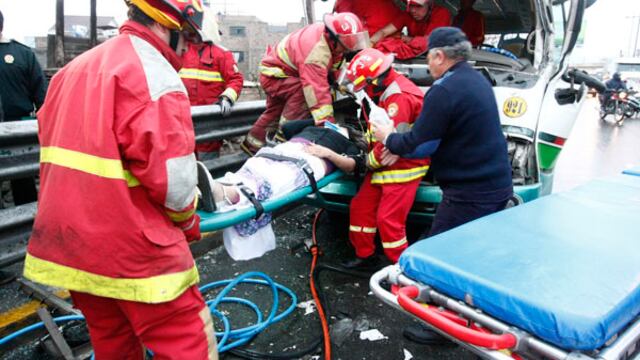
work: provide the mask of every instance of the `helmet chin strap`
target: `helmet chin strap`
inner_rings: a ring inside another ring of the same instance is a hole
[[[175,30],[170,30],[170,37],[169,44],[172,49],[177,53],[177,49],[180,37],[180,32]]]

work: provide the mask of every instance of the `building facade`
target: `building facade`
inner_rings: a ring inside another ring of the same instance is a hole
[[[222,45],[226,48],[233,52],[240,70],[245,75],[245,80],[254,81],[258,81],[258,66],[263,56],[268,45],[274,45],[286,35],[303,27],[305,24],[303,17],[298,23],[291,23],[281,26],[274,26],[260,20],[254,16],[228,15],[218,14],[218,20],[219,28],[222,33],[221,37]]]

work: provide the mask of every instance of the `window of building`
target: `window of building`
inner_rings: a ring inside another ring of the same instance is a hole
[[[236,63],[240,63],[244,61],[244,57],[245,55],[244,51],[232,51],[232,53],[236,62]]]
[[[242,37],[246,36],[246,27],[242,26],[230,26],[230,32],[229,30],[230,36],[237,36]]]

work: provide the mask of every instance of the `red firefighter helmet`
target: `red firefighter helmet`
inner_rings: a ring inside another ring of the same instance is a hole
[[[369,47],[369,39],[368,32],[364,30],[364,28],[359,18],[355,14],[347,12],[342,13],[326,14],[323,19],[326,28],[333,38],[337,39],[337,41],[349,51],[356,51]]]
[[[394,57],[390,54],[385,54],[378,50],[373,48],[368,48],[359,52],[351,61],[347,69],[346,78],[353,86],[353,91],[355,92],[359,91],[389,70],[393,62]]]
[[[185,30],[195,36],[189,41],[202,41],[202,36],[201,32],[203,20],[203,9],[201,0],[125,0],[126,4],[134,5],[138,7],[141,11],[166,28],[173,30]]]

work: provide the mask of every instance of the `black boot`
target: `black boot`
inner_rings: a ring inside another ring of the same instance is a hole
[[[212,177],[205,165],[201,162],[197,162],[198,187],[201,193],[201,199],[198,205],[198,209],[208,212],[216,212],[216,201],[215,201],[213,188],[214,184]]]
[[[411,341],[419,344],[428,345],[455,345],[451,341],[422,324],[415,324],[407,326],[403,330],[403,336],[407,339]]]
[[[375,254],[366,258],[362,258],[356,257],[352,259],[342,262],[341,265],[344,268],[350,270],[374,270],[380,268],[380,260]]]

